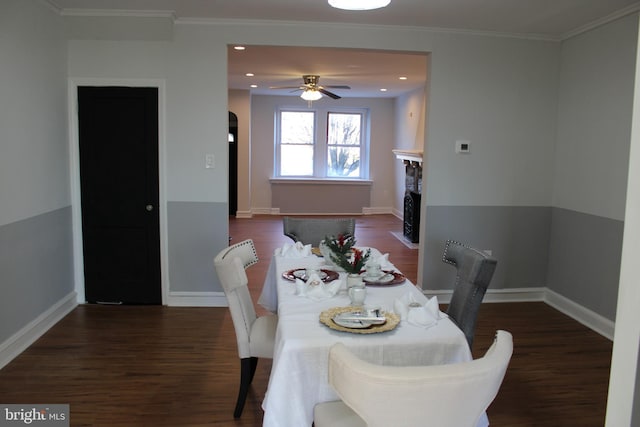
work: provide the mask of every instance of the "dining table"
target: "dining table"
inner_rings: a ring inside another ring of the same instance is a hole
[[[317,271],[336,271],[335,266],[320,256],[307,252],[299,253],[295,256],[284,256],[283,251],[277,250],[271,260],[258,303],[268,310],[278,314],[278,319],[271,372],[263,404],[263,427],[312,427],[314,406],[319,403],[340,399],[328,382],[328,354],[332,345],[341,342],[363,360],[376,364],[402,366],[438,365],[471,361],[472,356],[464,334],[444,313],[439,312],[439,320],[427,326],[401,319],[393,329],[381,328],[380,332],[334,328],[329,322],[320,322],[321,313],[351,307],[346,288],[346,272],[339,271],[335,280],[341,281],[339,290],[334,295],[323,298],[310,298],[302,294],[292,272],[310,269]],[[399,301],[410,301],[425,305],[429,300],[419,288],[401,274],[390,261],[388,254],[381,254],[376,248],[365,248],[371,250],[371,259],[382,259],[384,271],[394,273],[395,280],[389,284],[367,285],[365,306],[378,308],[384,313],[393,313]],[[488,420],[485,414],[478,423],[478,427],[488,426]]]

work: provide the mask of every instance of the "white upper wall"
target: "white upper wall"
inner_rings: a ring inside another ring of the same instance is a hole
[[[66,42],[62,18],[40,2],[19,0],[5,0],[0,3],[0,91],[0,183],[0,225],[6,224],[55,210],[70,205],[69,162],[67,127]]]
[[[166,93],[166,109],[160,113],[166,115],[164,152],[166,176],[160,178],[166,181],[166,200],[173,201],[227,202],[227,154],[228,116],[226,78],[226,45],[212,42],[207,34],[202,34],[197,27],[177,27],[173,42],[133,41],[77,40],[69,42],[69,73],[73,81],[83,82],[87,79],[97,79],[97,85],[107,81],[127,83],[134,80],[159,79],[165,81]],[[216,167],[212,169],[205,169],[205,157],[208,153],[214,155]]]
[[[425,132],[425,117],[427,114],[426,107],[427,95],[426,88],[421,88],[416,90],[395,99],[395,141],[394,148],[406,150],[423,150],[424,156]],[[404,196],[406,168],[403,162],[396,159],[394,166],[396,187],[398,190],[395,195],[394,206],[397,215],[403,215]]]
[[[602,26],[563,42],[560,81],[558,124],[553,201],[553,206],[620,220],[624,218],[633,97],[637,30],[637,16],[633,14],[608,25]]]
[[[440,39],[431,57],[429,109],[426,150],[426,185],[427,205],[524,206],[549,206],[551,201],[554,141],[556,121],[557,85],[559,47],[558,43],[516,39],[452,35]],[[455,154],[456,140],[470,141],[470,154]]]
[[[227,166],[222,164],[214,169],[204,170],[204,154],[210,152],[218,159],[226,159],[227,143],[228,94],[226,81],[227,44],[241,43],[246,44],[321,46],[399,50],[431,53],[430,93],[427,144],[427,195],[429,204],[454,205],[550,205],[555,124],[559,43],[468,34],[453,34],[417,29],[329,24],[217,21],[203,24],[178,22],[174,28],[172,41],[121,41],[116,33],[113,41],[86,40],[69,42],[70,72],[71,77],[150,78],[166,78],[167,200],[200,201],[226,201]],[[471,140],[471,154],[466,156],[454,155],[455,139]],[[252,176],[252,186],[271,174]],[[254,198],[267,194],[254,187],[252,193]],[[252,206],[260,206],[264,201],[252,200]],[[390,129],[391,145],[395,136]]]

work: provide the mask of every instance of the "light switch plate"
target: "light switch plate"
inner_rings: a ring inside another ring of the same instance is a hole
[[[213,154],[206,154],[205,159],[205,168],[209,169],[215,167],[215,158]]]

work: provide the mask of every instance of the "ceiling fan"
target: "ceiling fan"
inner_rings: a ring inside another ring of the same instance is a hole
[[[303,75],[303,84],[299,86],[273,86],[269,89],[288,89],[303,90],[301,97],[306,100],[309,101],[317,100],[321,98],[323,94],[333,99],[340,99],[340,96],[326,89],[328,88],[335,89],[350,89],[350,86],[344,85],[321,86],[318,84],[320,76],[318,75]]]

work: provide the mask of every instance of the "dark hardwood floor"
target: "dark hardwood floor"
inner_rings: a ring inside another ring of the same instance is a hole
[[[72,426],[260,426],[262,418],[261,402],[266,390],[271,362],[261,359],[242,417],[236,421],[232,416],[239,379],[239,363],[232,323],[227,308],[199,308],[144,306],[107,306],[83,305],[75,309],[27,350],[0,371],[0,403],[69,403]],[[508,330],[514,335],[514,353],[501,390],[488,412],[492,426],[577,426],[584,427],[604,425],[604,420],[612,342],[541,302],[482,304],[473,355],[478,357],[489,347],[496,328]],[[230,233],[235,243],[249,237],[254,239],[261,262],[249,269],[252,296],[257,300],[273,249],[290,240],[282,235],[281,217],[260,216],[250,219],[230,219]],[[391,260],[415,283],[417,273],[417,251],[409,249],[388,233],[390,229],[400,230],[400,221],[389,214],[357,217],[356,236],[359,244],[373,246],[391,254]]]

